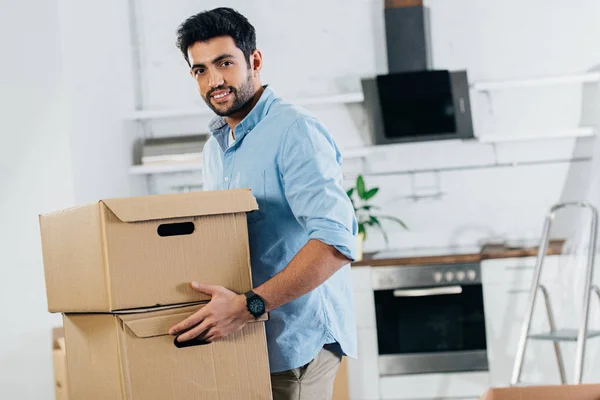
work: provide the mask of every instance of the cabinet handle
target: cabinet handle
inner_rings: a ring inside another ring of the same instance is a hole
[[[529,293],[530,290],[528,289],[511,289],[506,292],[509,294],[525,294]]]

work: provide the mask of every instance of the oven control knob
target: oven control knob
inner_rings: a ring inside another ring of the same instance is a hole
[[[471,281],[475,280],[476,276],[476,272],[473,270],[468,270],[467,273],[467,278]]]
[[[456,279],[461,282],[464,281],[466,275],[464,271],[458,271],[456,274]]]
[[[450,282],[451,281],[454,279],[454,273],[450,271],[447,271],[445,275],[446,281]]]
[[[440,283],[441,282],[443,278],[443,274],[440,272],[435,272],[433,275],[433,277],[436,283]]]

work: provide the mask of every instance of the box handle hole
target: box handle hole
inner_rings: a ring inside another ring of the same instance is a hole
[[[174,345],[178,348],[182,348],[195,346],[206,345],[211,343],[204,340],[196,338],[187,341],[181,342],[177,341],[178,336],[177,336],[174,341]]]
[[[195,226],[193,222],[184,222],[182,223],[175,223],[163,224],[159,225],[157,231],[159,236],[164,237],[175,236],[188,235],[193,233],[195,229]]]

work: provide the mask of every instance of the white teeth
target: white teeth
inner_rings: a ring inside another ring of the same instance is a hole
[[[226,93],[225,93],[218,95],[212,96],[216,99],[219,99],[224,97],[230,93],[228,92]]]

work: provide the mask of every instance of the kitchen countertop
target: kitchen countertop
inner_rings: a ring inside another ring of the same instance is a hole
[[[372,253],[365,253],[361,261],[353,263],[351,267],[372,266],[427,265],[430,264],[448,264],[478,262],[489,259],[513,258],[522,257],[535,257],[538,251],[538,247],[508,247],[504,245],[495,245],[489,244],[482,247],[459,248],[449,249],[423,249],[392,251],[384,251]],[[554,240],[549,243],[547,255],[561,255],[564,242],[563,240]]]

